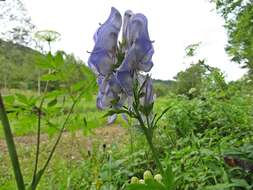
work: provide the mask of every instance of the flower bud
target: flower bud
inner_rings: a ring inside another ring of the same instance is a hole
[[[140,179],[139,182],[141,184],[145,184],[145,181],[142,179]]]
[[[154,178],[157,182],[162,183],[162,175],[160,174],[156,174],[154,177]]]
[[[143,175],[144,182],[145,181],[149,179],[153,179],[153,176],[151,172],[152,171],[146,170]]]
[[[139,183],[139,179],[137,177],[133,176],[131,179],[131,184],[138,184]]]

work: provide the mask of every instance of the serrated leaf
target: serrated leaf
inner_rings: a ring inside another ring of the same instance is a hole
[[[22,94],[17,93],[15,94],[17,98],[17,99],[19,102],[27,105],[29,103],[27,97],[26,96]]]
[[[54,99],[49,102],[48,102],[47,106],[50,107],[55,106],[57,103],[57,98]]]
[[[45,97],[48,98],[52,98],[65,94],[65,91],[63,90],[53,90],[55,91],[48,92]]]
[[[57,81],[58,80],[58,76],[54,74],[44,74],[41,78],[42,81]]]
[[[206,190],[227,190],[225,189],[235,186],[232,184],[225,183],[223,184],[218,184],[211,186],[207,186],[203,189]]]
[[[9,96],[5,96],[3,97],[5,104],[13,105],[12,104],[14,103],[15,99],[15,97],[11,95],[7,95]]]
[[[131,184],[127,186],[127,190],[151,190],[146,186],[148,185],[142,184]]]
[[[46,57],[48,56],[40,55],[36,55],[35,57],[35,61],[36,65],[40,67],[40,68],[49,69],[53,68],[54,67],[50,64],[50,60]]]
[[[83,121],[85,126],[87,126],[87,121],[85,116],[84,115]]]
[[[250,186],[247,182],[246,180],[242,179],[232,179],[231,181],[233,182],[234,186],[239,187],[243,187],[247,189],[251,188],[250,187]]]
[[[78,91],[82,89],[82,87],[83,89],[85,85],[85,81],[80,81],[76,83],[71,86],[71,89],[74,91]]]
[[[54,66],[57,68],[64,64],[64,60],[63,55],[64,53],[60,51],[58,51],[55,56],[54,59]]]
[[[167,113],[168,110],[169,112],[170,107],[169,107],[164,110],[163,111],[159,116],[159,118],[158,116],[154,123],[153,127],[156,127],[158,122],[163,116],[166,112]]]
[[[102,117],[106,117],[111,116],[115,114],[118,114],[125,113],[129,115],[129,112],[126,110],[110,110]]]
[[[167,190],[164,185],[152,179],[147,179],[149,180],[145,180],[145,184],[131,184],[127,186],[127,190]]]

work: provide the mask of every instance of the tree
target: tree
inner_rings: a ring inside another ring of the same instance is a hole
[[[212,2],[215,2],[218,13],[224,18],[225,22],[225,28],[227,29],[228,37],[228,43],[226,47],[226,50],[231,57],[232,57],[232,61],[242,64],[244,68],[248,68],[250,76],[253,77],[253,0],[212,0]]]
[[[31,19],[28,15],[28,13],[23,3],[19,0],[7,0],[5,1],[0,1],[0,26],[1,30],[0,37],[1,38],[8,41],[12,41],[12,42],[27,46],[33,46],[33,42],[32,35],[31,35],[36,25],[32,24]]]
[[[200,92],[201,87],[203,78],[204,78],[207,70],[205,66],[204,65],[204,60],[199,60],[199,62],[195,64],[191,64],[191,66],[184,71],[179,72],[174,78],[176,80],[175,85],[175,89],[177,94],[182,94],[192,97],[193,93],[194,95],[198,95]]]

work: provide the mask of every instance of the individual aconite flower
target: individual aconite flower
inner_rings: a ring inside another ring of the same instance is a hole
[[[134,14],[131,10],[127,10],[124,14],[124,18],[123,23],[122,40],[124,44],[126,47],[124,47],[124,50],[127,46],[128,47],[127,41],[128,35],[128,25],[131,19],[131,18]]]
[[[153,66],[152,58],[154,51],[152,43],[149,37],[147,25],[147,18],[142,14],[134,14],[127,20],[126,33],[126,38],[127,42],[126,43],[129,47],[126,52],[126,54],[121,66],[119,68],[116,75],[122,87],[128,95],[132,95],[132,84],[134,79],[135,73],[140,71],[149,72]]]
[[[126,95],[123,93],[119,83],[115,76],[112,74],[111,76],[105,77],[100,76],[98,79],[99,92],[97,98],[97,107],[101,109],[112,107],[116,108],[121,107],[124,103],[126,99]]]
[[[105,22],[105,23],[101,25],[94,35],[93,38],[95,42],[95,45],[91,54],[88,61],[89,66],[90,66],[97,75],[100,75],[105,76],[111,73],[113,69],[113,65],[115,64],[118,35],[122,24],[122,19],[120,14],[118,10],[112,7],[111,12],[108,18]]]
[[[143,97],[141,97],[141,104],[145,107],[149,106],[150,105],[154,102],[154,95],[153,88],[152,79],[148,76],[147,76],[144,82],[142,91],[143,95]]]

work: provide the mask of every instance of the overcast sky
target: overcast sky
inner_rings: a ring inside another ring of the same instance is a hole
[[[94,33],[98,27],[99,23],[103,23],[109,15],[111,6],[117,8],[123,16],[125,10],[130,9],[135,13],[140,12],[146,15],[148,19],[149,35],[154,42],[155,53],[153,57],[154,66],[151,72],[153,78],[166,79],[171,79],[180,71],[188,67],[191,60],[185,59],[185,47],[193,43],[202,42],[199,52],[198,58],[207,58],[207,63],[213,66],[218,67],[225,72],[228,80],[234,80],[239,78],[243,75],[245,71],[239,68],[237,64],[231,63],[224,50],[227,39],[226,32],[223,27],[224,22],[216,13],[213,6],[206,0],[149,0],[74,0],[70,1],[54,0],[23,0],[33,22],[39,30],[49,29],[57,31],[61,34],[61,41],[57,42],[53,47],[56,49],[62,49],[69,53],[73,53],[86,62],[89,55],[87,52],[92,50],[94,44],[92,38]]]

